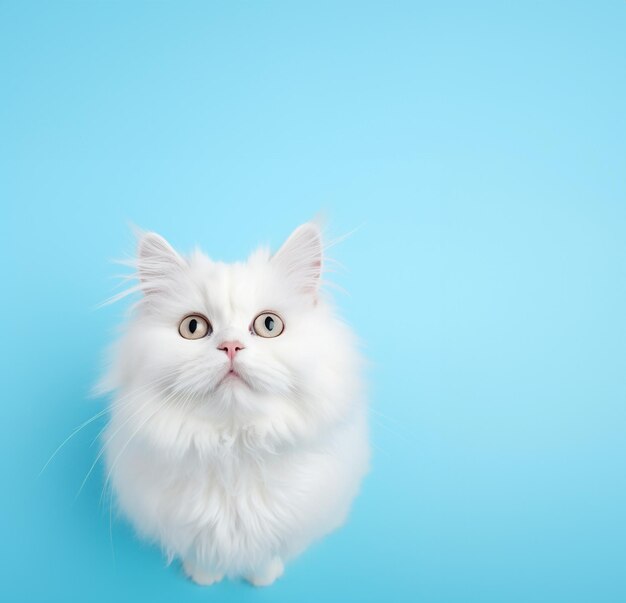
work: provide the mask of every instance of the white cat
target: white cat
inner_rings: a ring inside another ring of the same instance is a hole
[[[112,366],[103,381],[103,389],[115,392],[105,439],[107,473],[122,511],[142,536],[161,545],[170,559],[179,558],[187,575],[204,586],[218,581],[224,576],[243,577],[256,585],[269,585],[283,573],[283,563],[344,522],[367,468],[369,456],[365,405],[360,378],[360,359],[348,326],[338,320],[319,289],[323,258],[320,231],[314,223],[300,225],[276,254],[260,248],[244,263],[226,264],[213,261],[198,251],[184,259],[161,237],[151,232],[140,237],[136,267],[142,296],[120,341],[116,345]]]

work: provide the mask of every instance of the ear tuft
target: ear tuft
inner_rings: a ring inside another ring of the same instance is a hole
[[[280,268],[299,290],[316,295],[318,290],[321,276],[323,257],[322,239],[320,229],[315,223],[310,222],[302,225],[297,228],[272,258],[271,262]]]
[[[142,288],[146,294],[161,289],[163,284],[180,272],[185,265],[185,261],[164,238],[153,232],[142,234],[138,244],[137,260],[138,274]]]

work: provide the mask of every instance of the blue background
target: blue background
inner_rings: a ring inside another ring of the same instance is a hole
[[[2,285],[1,523],[1,590],[5,601],[426,601],[431,602],[626,601],[626,284],[626,5],[622,2],[570,2],[435,2],[0,3],[0,174]],[[278,246],[294,227],[321,211],[327,214],[331,238],[358,229],[331,253],[344,267],[331,277],[349,293],[336,293],[338,304],[365,342],[370,368],[374,464],[347,526],[298,558],[273,588],[258,591],[243,583],[227,582],[205,590],[183,580],[176,565],[166,569],[159,551],[139,542],[121,520],[110,523],[108,499],[99,504],[103,475],[99,465],[78,497],[74,498],[99,448],[91,445],[104,421],[94,421],[67,443],[39,478],[38,472],[61,441],[107,402],[87,398],[103,356],[128,303],[95,310],[115,290],[117,267],[109,262],[134,250],[128,223],[159,231],[184,252],[197,243],[217,259],[239,260],[260,242]]]

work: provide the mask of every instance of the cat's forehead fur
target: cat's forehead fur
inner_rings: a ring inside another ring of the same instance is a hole
[[[185,295],[176,297],[187,306],[192,302],[197,306],[189,310],[204,312],[216,327],[239,323],[243,321],[249,323],[255,315],[264,310],[277,310],[286,309],[294,305],[293,294],[285,285],[285,281],[271,262],[269,249],[263,248],[256,251],[244,262],[227,263],[212,260],[198,249],[188,259],[188,268],[183,273],[179,283]]]

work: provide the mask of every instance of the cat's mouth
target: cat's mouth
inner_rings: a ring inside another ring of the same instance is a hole
[[[236,369],[232,365],[230,368],[222,378],[217,385],[223,385],[223,384],[240,382],[241,383],[245,383],[246,381]]]

